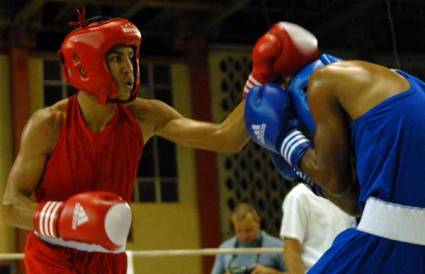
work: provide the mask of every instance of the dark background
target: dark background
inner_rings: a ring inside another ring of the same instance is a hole
[[[65,35],[70,29],[65,23],[76,19],[74,10],[82,4],[86,5],[88,16],[101,15],[127,17],[140,28],[143,35],[142,56],[179,56],[186,45],[185,41],[194,37],[203,38],[209,43],[253,45],[258,37],[277,21],[290,21],[305,27],[317,36],[321,49],[343,50],[351,53],[357,58],[367,59],[378,53],[389,53],[395,59],[402,53],[422,54],[425,44],[425,0],[262,0],[258,1],[236,0],[197,1],[189,0],[145,0],[141,1],[115,0],[82,1],[60,0],[11,0],[1,1],[0,16],[1,45],[18,44],[22,41],[27,41],[24,46],[40,51],[56,51]],[[398,57],[402,67],[405,62],[402,55]]]

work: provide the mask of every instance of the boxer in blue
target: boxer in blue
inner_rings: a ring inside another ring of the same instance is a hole
[[[283,176],[290,179],[302,178],[310,185],[316,194],[325,196],[346,212],[362,217],[357,229],[348,229],[339,235],[332,246],[308,273],[398,273],[425,273],[425,169],[423,165],[425,159],[425,82],[401,70],[393,70],[379,65],[361,61],[345,61],[323,55],[293,75],[287,90],[274,83],[251,88],[246,97],[245,122],[251,138],[262,146],[273,152],[273,162]]]

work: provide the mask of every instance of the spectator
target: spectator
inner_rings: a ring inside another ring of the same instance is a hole
[[[269,235],[260,229],[260,219],[255,209],[246,203],[242,203],[237,205],[232,215],[231,219],[236,235],[230,239],[222,243],[220,248],[248,248],[271,247],[283,247],[282,241]],[[247,273],[256,274],[279,274],[284,272],[286,268],[283,262],[283,258],[281,254],[252,254],[242,255],[231,254],[227,255],[218,255],[211,274],[243,274]]]
[[[317,196],[304,184],[297,184],[286,196],[282,205],[283,215],[280,235],[284,242],[285,249],[284,256],[284,261],[290,274],[295,274],[304,273],[310,269],[327,249],[331,246],[332,242],[339,233],[347,228],[352,227],[355,223],[355,219],[338,208],[327,199]]]

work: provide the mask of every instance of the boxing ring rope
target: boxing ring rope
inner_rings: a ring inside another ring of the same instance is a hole
[[[236,254],[249,254],[282,253],[284,248],[206,248],[204,249],[186,249],[164,250],[144,250],[132,251],[130,250],[126,251],[127,255],[131,255],[133,257],[156,257],[179,256],[211,256],[215,255]],[[0,254],[0,261],[5,260],[22,260],[25,254],[21,253],[6,253],[4,254]]]
[[[194,249],[186,249],[164,250],[139,250],[135,251],[129,250],[126,251],[128,263],[127,268],[127,274],[135,274],[134,269],[134,264],[133,259],[136,257],[154,257],[187,256],[209,256],[231,254],[250,254],[283,253],[283,247],[281,248],[216,248]],[[0,261],[12,261],[23,260],[25,254],[21,253],[5,253],[0,255]]]

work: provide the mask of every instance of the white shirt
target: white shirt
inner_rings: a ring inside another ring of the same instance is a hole
[[[298,184],[286,196],[282,205],[283,213],[280,236],[299,240],[302,246],[302,252],[301,257],[306,270],[310,269],[330,246],[337,235],[344,230],[355,225],[355,219],[341,210],[325,198],[319,197],[314,194],[303,184]]]

